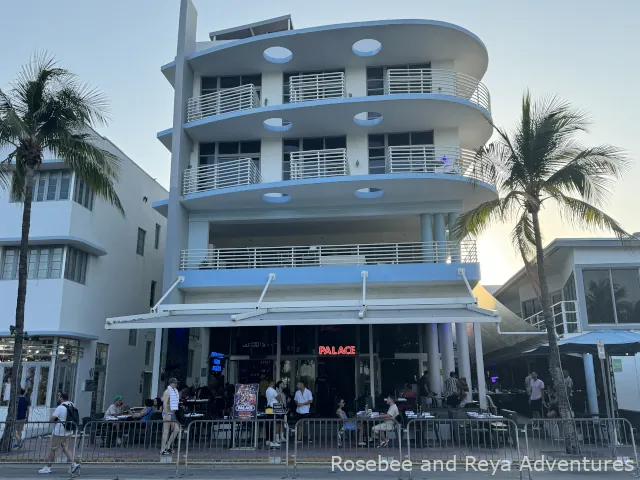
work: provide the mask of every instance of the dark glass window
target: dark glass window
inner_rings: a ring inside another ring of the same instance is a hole
[[[387,142],[388,146],[404,146],[412,144],[410,138],[410,133],[396,133],[394,134],[388,134]]]
[[[583,270],[583,279],[588,322],[593,324],[608,323],[615,323],[614,305],[613,304],[609,270]]]
[[[234,155],[239,153],[239,142],[219,142],[218,147],[218,155],[222,156],[223,155]]]
[[[302,150],[304,151],[315,150],[319,150],[323,149],[324,143],[324,138],[303,138],[302,141]]]
[[[612,269],[611,273],[616,314],[618,323],[640,323],[640,285],[638,269]]]
[[[367,68],[367,95],[384,95],[384,68],[380,67],[373,67],[371,68]]]
[[[381,174],[385,173],[385,135],[369,135],[368,139],[369,149],[368,156],[369,154],[369,174]]]
[[[425,131],[423,132],[411,132],[410,137],[410,145],[432,145],[434,142],[434,138],[433,131]]]
[[[233,76],[231,77],[220,77],[220,88],[222,89],[239,87],[241,83],[240,81],[240,77],[238,76]]]
[[[327,149],[331,149],[346,148],[346,136],[343,136],[339,137],[326,137],[325,140],[325,148]]]

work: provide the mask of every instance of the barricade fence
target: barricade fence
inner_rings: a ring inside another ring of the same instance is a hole
[[[61,429],[62,425],[56,422],[45,422],[18,421],[14,422],[0,422],[0,438],[6,433],[11,436],[10,450],[5,452],[0,451],[0,463],[12,463],[16,464],[33,463],[44,464],[50,461],[54,463],[61,463],[71,461],[64,452],[65,448],[72,458],[77,457],[77,446],[81,432],[76,425],[68,431]],[[61,444],[56,448],[55,456],[51,457],[52,449],[52,433],[63,434],[64,438],[64,448]]]
[[[232,420],[194,420],[184,427],[173,421],[91,421],[65,434],[67,451],[77,462],[93,464],[164,464],[178,466],[275,464],[287,467],[293,464],[295,476],[299,465],[329,465],[334,472],[345,466],[345,462],[396,462],[404,465],[404,471],[424,470],[423,465],[446,467],[446,462],[464,471],[476,471],[472,462],[485,462],[495,466],[509,465],[515,470],[533,472],[557,468],[563,461],[572,470],[618,471],[640,473],[634,428],[627,419],[532,419],[519,426],[512,419],[492,418],[457,418],[452,410],[447,418],[429,418],[411,419],[403,425],[394,420],[370,418],[335,419],[307,418],[289,422],[285,419]],[[0,436],[8,426],[14,449],[0,453],[0,463],[46,463],[52,451],[52,433],[59,432],[60,423],[51,422],[0,422]],[[53,463],[68,462],[63,448],[56,448]],[[170,453],[162,455],[161,451],[169,449]]]
[[[216,464],[221,465],[244,464],[276,464],[288,466],[289,454],[289,430],[286,420],[271,418],[269,419],[247,420],[234,419],[226,420],[197,420],[190,423],[187,428],[184,452],[184,462],[185,466],[197,464]]]

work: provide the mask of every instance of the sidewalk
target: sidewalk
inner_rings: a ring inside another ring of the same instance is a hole
[[[186,471],[181,469],[177,478],[175,466],[138,465],[132,466],[87,465],[81,469],[78,478],[82,480],[128,480],[147,479],[160,480],[182,478],[190,480],[208,480],[214,478],[218,480],[279,480],[286,478],[287,472],[284,467],[191,467]],[[365,480],[373,478],[382,480],[401,479],[400,473],[386,472],[356,472],[348,473],[332,472],[326,467],[298,467],[298,479],[321,480]],[[41,465],[2,465],[2,479],[17,479],[30,480],[39,479],[64,480],[69,479],[68,465],[58,464],[53,466],[53,474],[41,475],[37,473]],[[433,472],[429,473],[414,471],[412,478],[418,480],[457,480],[518,479],[518,472],[497,472],[495,476],[490,473],[472,472]],[[613,480],[629,478],[629,473],[579,472],[532,472],[532,479],[557,480],[575,480],[576,476]],[[408,479],[408,473],[404,472],[401,478]],[[289,468],[289,479],[293,474],[293,469]],[[527,474],[523,471],[523,478],[528,479]]]

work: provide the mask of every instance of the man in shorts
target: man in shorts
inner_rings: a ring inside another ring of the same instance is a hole
[[[163,407],[162,412],[163,426],[161,455],[170,455],[174,453],[173,446],[175,439],[179,432],[179,425],[177,422],[177,412],[179,408],[179,393],[177,389],[178,381],[176,378],[170,378],[168,386],[163,395],[162,400]]]
[[[380,448],[385,447],[389,442],[388,436],[385,433],[385,438],[383,441],[381,437],[381,432],[393,431],[396,426],[395,418],[399,415],[399,411],[395,402],[395,398],[393,395],[389,395],[385,400],[389,408],[386,414],[380,414],[378,418],[381,419],[385,419],[385,421],[372,427],[373,435],[382,442],[379,445]]]
[[[68,394],[63,392],[58,394],[58,406],[55,410],[51,418],[51,422],[55,422],[51,439],[51,450],[47,458],[47,465],[38,471],[42,474],[52,473],[51,467],[52,463],[55,459],[58,448],[61,449],[71,464],[71,474],[75,473],[80,467],[80,464],[75,462],[72,454],[69,449],[69,440],[72,439],[73,431],[65,429],[65,424],[68,415],[68,411],[67,407],[73,407],[73,403],[69,402]]]

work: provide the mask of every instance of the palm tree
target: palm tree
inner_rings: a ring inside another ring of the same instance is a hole
[[[558,393],[558,401],[561,417],[565,419],[571,418],[569,399],[565,388],[560,356],[545,269],[540,217],[543,207],[553,202],[563,218],[573,225],[585,228],[612,231],[620,240],[632,238],[617,222],[600,209],[611,193],[614,180],[620,177],[626,166],[626,159],[620,150],[609,145],[585,147],[576,140],[576,134],[587,131],[588,122],[585,114],[553,96],[532,103],[528,90],[523,97],[520,123],[511,134],[495,126],[497,140],[479,149],[476,155],[475,178],[488,181],[496,187],[500,198],[486,202],[460,216],[453,232],[456,237],[478,236],[494,223],[514,221],[515,225],[511,233],[511,241],[520,253],[540,299],[550,349],[549,362],[551,377]],[[568,453],[577,453],[575,430],[565,428],[565,439]]]
[[[95,145],[92,126],[105,125],[107,104],[102,94],[79,81],[76,76],[65,69],[59,68],[53,58],[46,54],[37,54],[22,69],[8,91],[0,91],[0,150],[9,149],[7,158],[0,157],[0,186],[9,189],[12,200],[23,203],[22,229],[20,247],[15,325],[11,329],[15,340],[14,345],[11,393],[7,416],[7,424],[0,442],[0,451],[5,452],[10,449],[19,387],[19,376],[24,339],[26,335],[24,321],[27,286],[28,241],[30,226],[34,177],[42,163],[44,154],[65,162],[75,175],[98,195],[111,203],[124,215],[124,211],[114,187],[120,167],[119,159]]]

